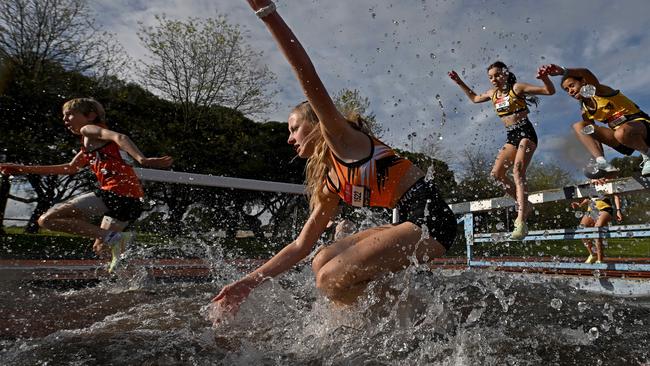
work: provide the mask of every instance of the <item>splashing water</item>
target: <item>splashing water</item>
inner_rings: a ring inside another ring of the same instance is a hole
[[[129,284],[104,282],[92,287],[64,290],[33,284],[1,288],[3,316],[0,358],[7,365],[65,364],[85,365],[108,364],[278,365],[293,364],[426,364],[449,365],[504,364],[532,365],[552,363],[587,364],[603,359],[613,364],[638,364],[650,358],[650,332],[646,325],[650,309],[648,298],[615,297],[578,290],[572,279],[534,275],[522,275],[485,271],[431,270],[427,267],[414,265],[401,272],[387,275],[369,284],[367,292],[355,306],[343,308],[334,305],[317,293],[309,265],[304,265],[258,287],[244,303],[236,317],[214,328],[208,317],[210,300],[224,284],[241,275],[241,271],[225,262],[221,252],[212,250],[213,282],[157,282],[140,275],[131,277]]]

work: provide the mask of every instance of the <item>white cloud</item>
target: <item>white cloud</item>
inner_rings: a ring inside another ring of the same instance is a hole
[[[646,86],[650,80],[650,67],[647,62],[650,38],[645,27],[650,3],[643,0],[632,0],[621,2],[552,0],[541,3],[530,0],[513,2],[432,0],[404,1],[355,0],[351,1],[330,0],[312,1],[278,0],[279,11],[306,48],[331,95],[343,88],[357,88],[370,98],[371,107],[389,131],[385,137],[387,143],[404,148],[409,132],[417,131],[420,137],[443,135],[441,143],[454,157],[473,144],[495,149],[505,142],[505,131],[488,103],[477,105],[471,104],[445,74],[450,69],[465,70],[465,80],[479,93],[489,88],[484,67],[498,59],[507,62],[521,81],[536,83],[535,70],[541,64],[550,62],[591,68],[602,81],[622,90],[647,110],[650,109],[650,95]],[[251,45],[263,52],[271,70],[278,75],[278,83],[282,90],[277,99],[280,109],[270,115],[269,119],[284,120],[290,107],[303,99],[298,83],[265,27],[254,15],[245,0],[164,0],[150,1],[119,0],[94,2],[105,28],[115,34],[135,59],[145,55],[136,35],[138,24],[154,25],[154,15],[164,13],[173,18],[206,17],[220,12],[249,31]],[[561,147],[578,143],[567,127],[579,117],[578,107],[559,87],[555,78],[558,93],[551,97],[542,97],[538,112],[530,116],[537,124],[541,147],[534,158],[549,161],[566,159],[566,151]],[[442,127],[442,111],[435,95],[439,95],[447,119]]]

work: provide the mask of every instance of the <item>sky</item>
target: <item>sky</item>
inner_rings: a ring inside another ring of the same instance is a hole
[[[490,103],[472,104],[447,75],[448,70],[456,69],[478,94],[490,88],[486,71],[487,65],[498,60],[505,62],[521,82],[541,84],[534,76],[539,65],[550,63],[571,67],[587,67],[605,84],[620,90],[645,110],[650,112],[650,50],[650,33],[646,27],[650,3],[646,0],[592,0],[496,1],[412,0],[390,1],[368,0],[283,0],[277,1],[278,11],[307,50],[324,84],[332,95],[344,88],[357,89],[370,100],[370,108],[386,131],[382,139],[392,147],[418,149],[435,140],[446,153],[445,161],[461,175],[463,150],[478,150],[494,157],[505,141],[505,130]],[[291,107],[304,99],[299,84],[266,28],[244,0],[103,0],[90,2],[102,27],[113,34],[134,60],[146,58],[146,52],[136,35],[140,25],[156,26],[155,16],[163,14],[172,19],[226,15],[231,23],[239,24],[247,31],[249,44],[264,54],[263,59],[277,76],[277,108],[263,119],[285,121]],[[531,109],[530,119],[536,126],[540,142],[532,163],[554,163],[572,172],[579,172],[589,156],[573,135],[570,125],[580,119],[579,105],[559,87],[559,77],[553,77],[557,91],[554,96],[541,96],[539,106]],[[619,156],[609,148],[605,156],[611,158]],[[413,132],[418,134],[412,141],[406,137]]]

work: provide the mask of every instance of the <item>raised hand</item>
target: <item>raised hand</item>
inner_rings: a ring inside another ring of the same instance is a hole
[[[457,73],[456,71],[452,70],[449,73],[448,71],[448,75],[451,79],[457,83],[459,83],[461,82],[461,78],[460,77]]]
[[[555,64],[546,64],[539,67],[538,71],[538,75],[543,75],[556,76],[563,75],[565,71],[565,68]]]

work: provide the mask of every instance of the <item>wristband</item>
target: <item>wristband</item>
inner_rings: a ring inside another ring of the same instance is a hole
[[[275,3],[271,2],[270,3],[270,4],[257,10],[255,13],[259,18],[263,18],[267,16],[276,11],[276,7]]]

